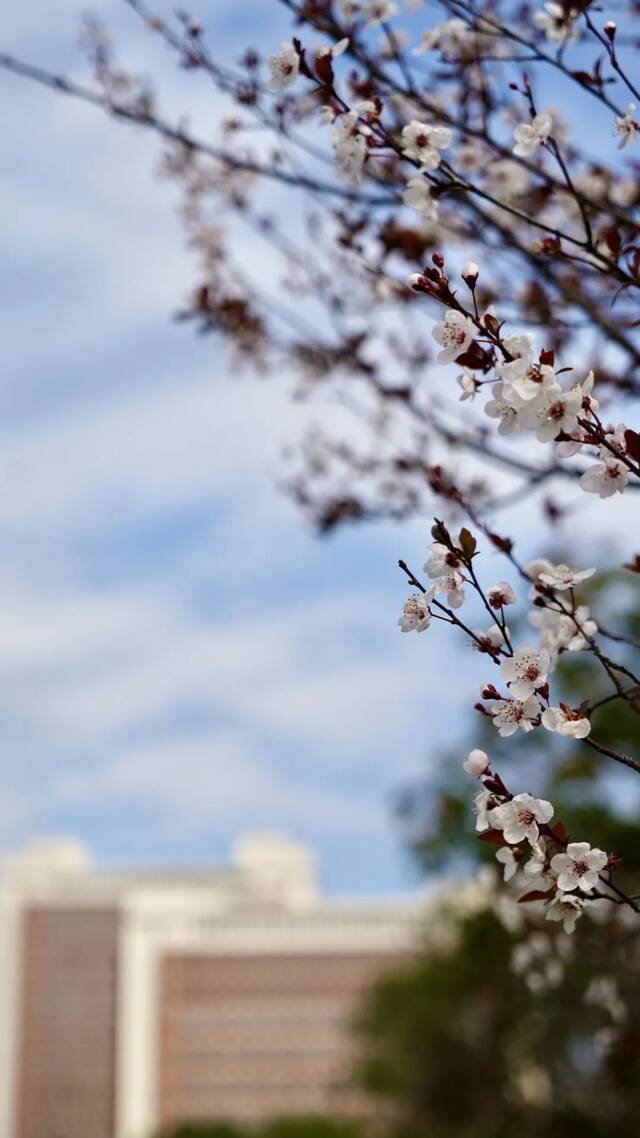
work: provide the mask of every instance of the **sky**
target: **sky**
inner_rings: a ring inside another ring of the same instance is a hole
[[[465,736],[464,712],[482,678],[470,658],[438,632],[435,645],[397,634],[396,619],[406,591],[395,566],[399,555],[421,565],[428,537],[428,523],[350,529],[320,542],[277,488],[281,448],[298,433],[297,413],[277,385],[233,373],[221,345],[171,320],[194,280],[194,262],[185,248],[175,191],[157,178],[158,144],[139,130],[120,127],[93,110],[0,73],[0,104],[11,111],[1,140],[0,197],[3,212],[0,421],[0,696],[0,849],[14,848],[42,835],[71,833],[87,843],[101,863],[191,863],[224,860],[235,836],[246,831],[281,829],[316,849],[322,884],[332,893],[390,893],[415,886],[415,877],[392,824],[391,801],[397,790]],[[77,44],[82,3],[36,0],[11,7],[3,21],[3,48],[83,80],[87,70]],[[119,0],[106,0],[94,8],[109,23],[130,64],[158,72],[204,129],[215,108],[201,83],[173,73],[166,56]],[[212,8],[219,53],[240,53],[250,21],[254,42],[277,46],[284,30],[277,4],[220,2],[191,5],[196,15]]]

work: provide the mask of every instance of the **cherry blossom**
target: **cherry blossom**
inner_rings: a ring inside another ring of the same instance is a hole
[[[403,615],[399,618],[398,623],[403,633],[413,631],[422,632],[428,628],[432,620],[429,604],[435,594],[435,587],[433,586],[424,593],[412,594],[403,604]]]
[[[629,479],[629,470],[625,464],[603,449],[601,453],[602,460],[585,471],[581,476],[579,481],[582,489],[589,493],[595,493],[602,499],[610,497],[616,492],[623,493]]]
[[[492,810],[493,799],[491,793],[484,788],[474,798],[473,803],[474,811],[476,815],[476,820],[475,827],[477,832],[482,833],[487,831],[492,827],[492,823],[490,819],[490,814]]]
[[[490,762],[486,753],[479,749],[474,749],[469,752],[468,758],[463,763],[463,769],[474,777],[479,778],[489,769]]]
[[[528,157],[533,156],[550,135],[553,125],[552,115],[548,112],[538,114],[528,123],[519,124],[514,131],[514,136],[517,144],[513,147],[513,153],[521,157]]]
[[[454,55],[463,50],[468,44],[473,34],[464,20],[455,17],[433,28],[429,29],[422,34],[419,46],[414,50],[414,54],[423,54],[435,47],[439,47],[443,54],[449,56]]]
[[[580,712],[570,708],[562,703],[559,707],[549,707],[542,712],[541,720],[543,725],[547,730],[555,732],[563,736],[579,739],[585,738],[590,734],[591,728],[589,719]]]
[[[474,401],[479,388],[478,382],[475,378],[469,371],[465,370],[457,378],[457,382],[461,392],[459,399],[462,402],[469,400]]]
[[[446,594],[448,604],[452,609],[456,609],[462,606],[465,598],[464,583],[464,579],[458,571],[454,569],[448,573],[438,578],[432,586],[437,594]]]
[[[513,851],[507,847],[502,847],[496,853],[496,860],[504,866],[503,872],[505,882],[510,881],[516,874],[518,867],[518,862],[514,855]]]
[[[564,894],[560,893],[554,899],[549,906],[545,915],[548,921],[562,922],[565,933],[570,934],[574,932],[576,923],[583,910],[583,901],[577,896],[573,894]]]
[[[529,174],[525,168],[511,159],[507,158],[492,162],[486,172],[486,182],[488,190],[495,196],[509,203],[527,191],[530,180]]]
[[[579,651],[587,646],[587,637],[593,637],[597,631],[597,623],[590,616],[588,607],[581,605],[576,608],[573,616],[547,608],[535,608],[529,614],[529,622],[540,630],[543,646],[555,656],[560,650]]]
[[[416,210],[429,220],[436,220],[438,216],[438,201],[432,195],[428,182],[421,176],[408,180],[403,196],[403,200],[406,205]]]
[[[598,885],[600,872],[604,869],[608,861],[608,855],[600,849],[592,849],[589,843],[585,842],[568,843],[565,853],[556,854],[551,860],[551,867],[557,878],[557,888],[563,892],[570,892],[577,889],[589,894]]]
[[[499,609],[507,605],[516,603],[517,599],[515,594],[511,586],[506,582],[502,581],[486,589],[486,595],[491,607],[495,609]]]
[[[581,398],[579,393],[575,391],[563,392],[559,387],[549,389],[545,394],[546,398],[538,413],[539,424],[536,434],[538,441],[543,442],[553,441],[561,431],[569,433],[577,426],[577,418],[581,405]]]
[[[574,587],[595,574],[595,568],[579,571],[574,567],[561,563],[544,569],[539,574],[539,580],[544,584],[558,591],[563,591]]]
[[[471,629],[477,639],[471,642],[471,647],[480,652],[487,651],[493,654],[500,650],[505,643],[505,634],[502,628],[498,624],[494,624],[485,630],[479,629]],[[506,629],[507,637],[510,630]]]
[[[595,377],[594,372],[592,369],[582,382],[574,384],[574,389],[581,395],[581,405],[584,411],[593,411],[597,412],[599,408],[599,402],[594,398],[592,394],[595,384]]]
[[[495,367],[496,373],[503,381],[509,383],[522,377],[527,371],[533,361],[533,335],[526,333],[521,335],[507,336],[504,341],[504,347],[510,358],[509,360],[499,360]]]
[[[592,978],[584,996],[584,1002],[589,1005],[601,1008],[607,1012],[615,1023],[620,1024],[626,1022],[628,1018],[628,1009],[621,997],[615,977],[601,976]]]
[[[365,26],[373,26],[382,24],[386,22],[398,13],[398,6],[391,0],[364,0],[361,6],[361,12]]]
[[[445,127],[428,125],[413,119],[411,122],[403,127],[401,138],[403,154],[407,157],[419,162],[422,171],[435,170],[439,165],[441,160],[440,151],[450,146],[452,137],[451,129]]]
[[[453,569],[458,569],[461,564],[460,560],[457,555],[450,550],[443,544],[435,542],[428,545],[429,555],[423,566],[423,570],[432,578],[438,578],[448,573]]]
[[[561,44],[569,43],[577,39],[579,35],[579,30],[575,22],[578,14],[578,9],[566,9],[565,5],[551,1],[544,4],[544,9],[533,14],[533,21],[537,27],[544,31],[547,39],[552,43]]]
[[[512,433],[520,428],[518,412],[507,400],[505,396],[505,385],[499,381],[493,388],[493,397],[485,405],[484,411],[487,416],[501,420],[497,431],[503,435]]]
[[[361,6],[361,0],[338,0],[339,12],[341,19],[348,23],[352,22],[359,14]]]
[[[528,732],[532,730],[540,714],[540,706],[536,697],[531,695],[524,702],[514,699],[496,701],[490,712],[494,724],[497,728],[501,737],[508,737],[512,735],[519,729]]]
[[[618,143],[618,149],[622,149],[629,143],[634,144],[637,140],[640,125],[634,120],[634,116],[636,109],[635,103],[630,102],[624,116],[616,118],[614,126],[615,132],[620,135],[620,139]]]
[[[443,347],[437,358],[439,363],[447,363],[453,361],[468,348],[476,332],[473,322],[466,316],[454,309],[447,309],[444,320],[435,324],[432,329],[432,337]]]
[[[268,89],[273,92],[279,92],[293,85],[298,77],[299,73],[299,55],[292,43],[283,42],[279,52],[271,57],[268,61],[268,65],[271,72],[271,78],[268,84]]]
[[[358,105],[355,108],[337,118],[332,139],[337,169],[350,180],[356,183],[361,182],[363,166],[368,152],[367,141],[363,127],[359,121],[360,115]]]
[[[533,844],[539,839],[539,824],[547,824],[553,818],[554,810],[551,803],[542,799],[537,799],[527,793],[516,794],[512,799],[493,808],[490,812],[490,822],[493,827],[502,831],[505,842],[516,845],[525,840]]]
[[[507,682],[511,692],[516,699],[524,701],[534,694],[535,690],[544,684],[551,666],[551,661],[548,651],[544,648],[538,653],[534,647],[528,645],[517,649],[513,656],[504,660],[500,667],[501,674]]]
[[[525,404],[539,397],[544,393],[545,395],[558,386],[555,381],[555,373],[551,366],[532,362],[524,373],[519,375],[510,383],[509,390],[510,396],[514,397],[516,401]],[[500,370],[500,374],[505,378],[504,371],[510,364],[504,364]]]

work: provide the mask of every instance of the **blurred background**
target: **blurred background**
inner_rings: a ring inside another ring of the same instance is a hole
[[[400,556],[420,566],[429,536],[429,522],[346,528],[321,542],[278,489],[281,455],[304,413],[290,402],[287,387],[230,370],[221,345],[171,320],[193,281],[173,189],[158,177],[158,143],[140,130],[118,127],[93,110],[0,73],[0,97],[5,113],[0,174],[3,226],[1,337],[4,364],[0,416],[0,650],[3,759],[0,765],[0,847],[5,859],[2,911],[2,1138],[143,1138],[165,1123],[183,1138],[206,1133],[226,1138],[259,1124],[270,1138],[352,1138],[363,1128],[437,1137],[499,1138],[517,1126],[521,1135],[629,1135],[640,1081],[631,1017],[585,1003],[570,968],[542,978],[543,1004],[509,962],[524,928],[522,917],[498,911],[487,874],[463,884],[492,853],[468,845],[452,860],[450,848],[470,826],[469,796],[457,776],[461,752],[480,735],[460,717],[482,680],[471,653],[434,629],[435,644],[397,634],[396,621],[406,589],[395,565]],[[599,824],[633,871],[637,853],[637,798],[594,763],[578,765],[561,748],[536,785]],[[3,46],[54,71],[89,77],[77,42],[84,4],[35,1],[4,13]],[[117,0],[98,5],[129,67],[162,78],[163,97],[206,136],[217,109],[208,89],[169,66],[163,48]],[[236,58],[251,40],[269,55],[289,27],[277,3],[220,0],[190,5],[195,16],[214,20],[217,53]],[[597,505],[569,522],[572,556],[581,548],[584,564],[621,562],[633,550],[615,546]],[[637,593],[606,581],[600,602],[631,628],[637,621]],[[543,553],[517,507],[500,519],[526,552]],[[622,1046],[627,1062],[614,1099],[608,1094],[606,1046]],[[600,735],[621,746],[634,727],[613,714]],[[180,1119],[215,1117],[232,1125],[174,1129]],[[608,525],[629,519],[634,502],[607,508]],[[398,975],[362,1004],[372,980],[400,967]],[[486,578],[505,576],[496,553],[483,556]],[[440,879],[455,881],[455,904],[442,907]],[[560,558],[566,537],[560,526],[544,551]],[[596,979],[609,973],[588,955],[589,930],[582,953]],[[592,1044],[595,1030],[614,1028],[614,1043]],[[338,1118],[268,1119],[320,1113]],[[570,973],[563,1004],[557,991]]]

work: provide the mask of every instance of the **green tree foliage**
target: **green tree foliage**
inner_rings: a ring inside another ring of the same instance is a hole
[[[185,1122],[163,1132],[158,1138],[364,1138],[364,1130],[360,1123],[352,1119],[314,1114],[275,1117],[260,1125],[238,1124],[221,1121]]]

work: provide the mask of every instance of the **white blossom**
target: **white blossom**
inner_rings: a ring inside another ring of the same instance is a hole
[[[627,1007],[621,998],[615,978],[606,976],[592,977],[584,996],[584,1002],[589,1005],[601,1008],[607,1012],[615,1023],[620,1024],[626,1022],[628,1015]]]
[[[438,201],[432,195],[429,183],[422,177],[411,178],[407,183],[403,196],[404,204],[416,210],[429,220],[435,221],[438,216]]]
[[[391,0],[365,0],[361,6],[361,12],[365,26],[373,26],[385,23],[398,13],[398,8],[396,3]]]
[[[629,470],[625,463],[606,452],[606,456],[601,461],[590,467],[581,475],[579,482],[581,488],[587,492],[597,494],[601,498],[608,498],[617,492],[623,493],[629,478]]]
[[[292,43],[283,42],[279,52],[271,57],[268,61],[268,65],[271,72],[271,78],[268,84],[268,89],[273,92],[279,92],[293,85],[298,77],[299,73],[299,55]]]
[[[528,171],[521,165],[511,159],[502,159],[495,162],[490,162],[486,170],[487,188],[492,195],[507,203],[527,192],[530,179]]]
[[[476,330],[471,319],[454,309],[447,309],[444,320],[435,324],[432,329],[432,337],[443,347],[437,358],[439,363],[447,363],[452,361],[460,355],[468,348],[474,337]]]
[[[514,136],[516,143],[513,148],[513,153],[522,157],[529,157],[535,154],[540,146],[546,141],[551,132],[553,124],[552,116],[548,111],[536,115],[529,123],[519,124],[514,130]]]
[[[575,391],[564,392],[557,386],[546,392],[544,402],[537,411],[537,420],[539,424],[536,433],[537,441],[544,442],[552,441],[562,431],[569,434],[577,425],[577,417],[579,413],[581,404],[580,395]]]
[[[446,594],[448,606],[453,609],[461,608],[465,598],[464,583],[463,575],[454,569],[435,580],[432,586],[437,594]]]
[[[492,707],[490,713],[501,737],[508,737],[512,735],[519,729],[529,733],[535,725],[535,720],[540,716],[540,706],[536,697],[532,695],[523,702],[515,699],[503,700],[497,700]]]
[[[358,16],[361,6],[360,0],[338,0],[339,6],[339,13],[342,19],[343,20],[350,23]]]
[[[439,578],[448,573],[453,569],[457,569],[461,563],[457,555],[448,549],[444,544],[437,542],[433,542],[428,547],[429,555],[423,566],[423,570],[432,578]]]
[[[494,624],[486,630],[478,629],[471,629],[477,639],[471,642],[471,647],[478,651],[488,651],[495,654],[505,643],[505,636],[501,626]],[[506,629],[507,637],[510,630]]]
[[[543,584],[553,588],[557,591],[563,591],[574,587],[583,581],[591,577],[595,572],[595,568],[580,571],[575,567],[561,563],[544,569],[539,573],[539,579]]]
[[[478,382],[475,378],[472,373],[465,369],[456,379],[461,391],[459,398],[460,401],[474,400],[479,388]]]
[[[403,604],[403,615],[399,618],[398,623],[403,633],[413,631],[421,632],[427,629],[431,622],[431,613],[429,609],[429,605],[435,594],[435,587],[431,586],[425,593],[413,593]]]
[[[541,720],[543,725],[547,730],[555,732],[565,737],[570,737],[578,739],[586,738],[589,734],[591,729],[589,718],[563,704],[559,707],[549,707],[542,712]]]
[[[470,33],[467,23],[460,18],[455,17],[422,33],[419,46],[414,49],[414,54],[422,54],[438,46],[442,53],[450,56],[464,50],[472,38],[473,33]]]
[[[499,381],[493,386],[491,399],[485,404],[484,411],[486,415],[492,418],[499,419],[498,433],[505,435],[521,429],[520,421],[518,412],[505,397],[505,385]]]
[[[554,569],[552,562],[545,558],[537,558],[525,567],[525,571],[528,577],[535,583],[539,581],[542,573],[550,573]]]
[[[367,141],[363,127],[359,121],[361,108],[356,106],[349,112],[337,117],[332,138],[337,169],[350,180],[356,183],[360,182],[362,178],[362,169],[368,153]]]
[[[489,768],[490,763],[487,754],[483,751],[479,749],[474,749],[469,752],[468,758],[462,764],[464,770],[468,773],[477,778],[481,777]]]
[[[539,824],[545,825],[553,818],[554,810],[552,804],[546,800],[538,799],[527,793],[522,793],[515,796],[509,801],[494,807],[490,812],[490,822],[492,827],[502,831],[504,839],[510,844],[518,844],[525,840],[534,845],[539,837]]]
[[[507,682],[513,696],[519,700],[527,700],[546,680],[551,664],[549,653],[544,648],[538,653],[534,647],[528,645],[517,649],[513,656],[504,660],[500,666],[500,670],[503,677]]]
[[[566,852],[557,854],[551,859],[551,867],[557,878],[558,889],[563,892],[570,892],[577,889],[589,894],[597,885],[599,880],[599,874],[605,867],[608,861],[608,855],[600,849],[592,849],[589,843],[585,842],[568,843]]]
[[[638,133],[640,126],[634,119],[636,108],[635,103],[631,102],[628,106],[627,110],[624,116],[616,118],[614,126],[615,133],[620,134],[620,139],[618,143],[618,149],[621,149],[629,143],[634,144],[637,140]]]
[[[518,867],[518,863],[511,849],[507,847],[502,847],[496,853],[496,860],[504,866],[504,877],[505,883],[509,881],[515,876]]]
[[[533,21],[537,27],[544,31],[547,41],[558,44],[565,44],[575,41],[579,35],[579,30],[576,23],[576,18],[578,14],[578,9],[570,9],[568,12],[562,4],[551,1],[544,4],[544,9],[533,14]]]
[[[595,384],[595,374],[591,369],[583,381],[574,385],[574,389],[581,395],[581,406],[586,411],[590,410],[597,412],[599,408],[599,402],[594,398],[592,394]]]
[[[491,828],[490,813],[493,800],[491,793],[484,788],[474,798],[473,805],[476,816],[476,821],[475,825],[476,831],[480,833],[485,832]]]
[[[553,367],[532,362],[523,374],[517,376],[509,385],[509,392],[511,397],[515,397],[516,403],[526,404],[557,388]],[[504,379],[505,364],[501,368],[501,373]]]
[[[561,613],[549,608],[535,608],[529,614],[529,622],[540,631],[543,646],[555,656],[560,650],[577,651],[584,649],[588,642],[586,637],[593,637],[597,631],[597,622],[590,617],[588,606],[581,605],[576,608],[573,616],[567,613]]]
[[[547,908],[546,919],[550,921],[562,922],[565,933],[570,934],[574,933],[575,925],[583,910],[583,901],[575,895],[559,893]]]
[[[407,157],[419,162],[422,170],[435,170],[439,165],[441,160],[440,151],[451,145],[452,131],[447,127],[427,125],[416,120],[412,121],[403,127],[401,138],[403,154]]]
[[[494,585],[489,587],[486,592],[487,598],[491,607],[495,609],[498,609],[508,605],[516,603],[517,599],[512,587],[506,582],[501,581]]]
[[[496,363],[495,372],[505,383],[511,383],[525,374],[533,362],[533,336],[528,333],[524,334],[506,337],[503,342],[506,351],[511,358],[507,360],[500,360]]]

